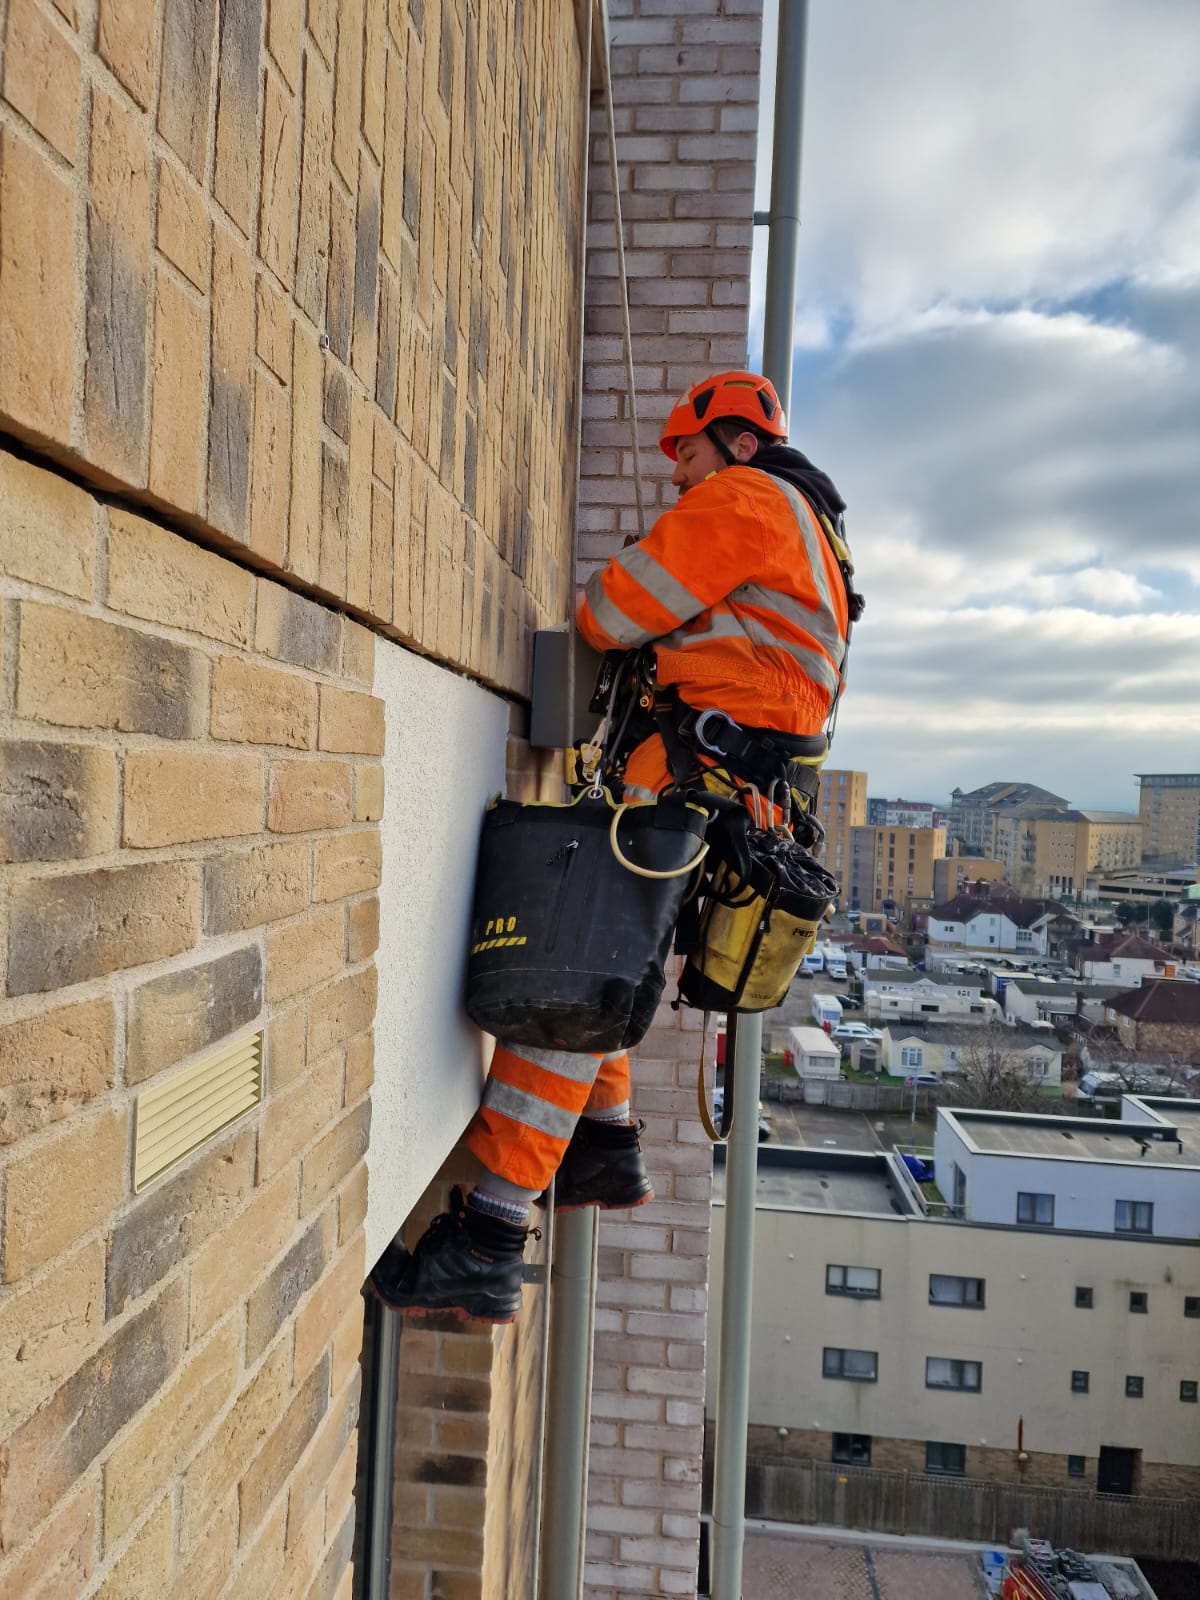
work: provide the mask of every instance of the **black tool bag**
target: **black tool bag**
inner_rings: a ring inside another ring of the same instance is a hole
[[[649,805],[619,806],[608,792],[592,789],[565,805],[494,800],[485,815],[476,880],[467,979],[466,1011],[472,1020],[503,1043],[582,1052],[613,1052],[638,1043],[651,1022],[665,984],[664,964],[692,871],[705,851],[706,809],[676,794]]]

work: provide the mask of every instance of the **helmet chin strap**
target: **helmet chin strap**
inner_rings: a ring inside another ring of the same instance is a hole
[[[704,427],[703,432],[717,450],[727,466],[740,464],[719,434],[714,423]]]

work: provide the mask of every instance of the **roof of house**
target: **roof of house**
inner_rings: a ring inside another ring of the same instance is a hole
[[[1139,988],[1127,991],[1109,1001],[1110,1009],[1135,1021],[1145,1023],[1200,1025],[1200,985],[1182,980],[1156,979],[1147,981]]]
[[[1068,805],[1067,800],[1033,784],[1010,781],[996,781],[970,792],[954,791],[952,797],[953,802],[972,801],[995,805],[999,803],[1011,804],[1036,799],[1053,804]]]
[[[916,1025],[910,1021],[886,1020],[879,1024],[894,1044],[911,1040],[933,1044],[970,1045],[987,1050],[994,1040],[1002,1049],[1023,1051],[1032,1048],[1041,1048],[1051,1054],[1061,1054],[1062,1046],[1052,1029],[1021,1025],[1003,1025],[993,1029],[976,1024],[943,1021],[932,1017]]]
[[[1023,975],[1010,980],[1008,988],[1032,997],[1072,997],[1080,995],[1089,1000],[1106,1000],[1125,991],[1123,986],[1087,983],[1082,981],[1070,982],[1032,979]]]
[[[1003,915],[1018,927],[1029,929],[1049,916],[1070,914],[1065,907],[1053,900],[1026,899],[1015,895],[981,897],[961,895],[941,906],[933,907],[929,914],[936,921],[969,923],[980,915]]]
[[[1077,956],[1083,961],[1150,960],[1161,966],[1170,959],[1169,953],[1161,946],[1135,932],[1123,934],[1104,935],[1092,945],[1085,944],[1076,947]]]
[[[982,988],[982,981],[974,982],[964,975],[934,971],[919,972],[911,969],[882,969],[872,975],[870,982],[882,981],[892,984],[910,985],[924,981],[940,987],[967,988]]]
[[[907,956],[904,947],[893,941],[881,936],[861,935],[848,940],[840,941],[845,949],[868,955],[888,955]]]

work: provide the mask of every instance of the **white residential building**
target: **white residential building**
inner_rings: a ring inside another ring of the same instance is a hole
[[[891,973],[882,971],[868,975],[864,996],[864,1007],[870,1020],[893,1018],[911,1020],[926,1018],[985,1022],[1001,1015],[1001,1008],[995,1000],[982,994],[979,984],[941,973]]]
[[[983,1018],[973,1022],[935,1022],[913,1026],[899,1019],[884,1023],[881,1059],[885,1070],[896,1077],[929,1074],[941,1076],[971,1069],[973,1060],[1001,1047],[1007,1060],[1020,1067],[1030,1079],[1048,1085],[1062,1082],[1062,1049],[1052,1030],[1007,1024],[985,1035],[979,1025]]]
[[[1057,1025],[1069,1023],[1079,1011],[1087,1022],[1103,1021],[1105,1002],[1121,990],[1117,987],[1082,983],[1061,983],[1029,977],[1020,977],[1009,980],[1003,990],[1003,1005],[1005,1017],[1011,1021],[1028,1023],[1049,1022]]]
[[[961,897],[947,906],[934,908],[929,914],[926,925],[930,959],[952,952],[957,960],[964,951],[976,955],[994,955],[998,953],[1017,953],[1027,957],[1045,957],[1048,952],[1048,926],[1055,912],[1040,909],[1042,903],[979,901]]]

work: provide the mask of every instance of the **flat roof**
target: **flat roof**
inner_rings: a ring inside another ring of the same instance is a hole
[[[981,1154],[1027,1155],[1093,1162],[1127,1162],[1148,1167],[1200,1168],[1200,1102],[1161,1099],[1143,1102],[1164,1119],[1160,1126],[1151,1123],[1013,1113],[1002,1114],[943,1111]],[[1165,1130],[1171,1135],[1165,1138],[1152,1136]]]
[[[767,1208],[908,1216],[917,1214],[914,1207],[897,1192],[889,1173],[886,1159],[882,1154],[845,1152],[834,1155],[791,1147],[760,1147],[756,1191],[756,1204]],[[714,1171],[714,1203],[724,1204],[726,1191],[725,1161],[718,1159]]]

